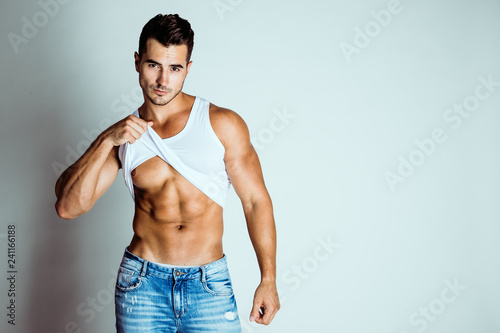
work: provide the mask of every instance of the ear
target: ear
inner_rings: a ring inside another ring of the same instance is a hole
[[[186,74],[188,74],[190,70],[191,64],[192,66],[192,61],[190,61],[187,65]]]
[[[139,56],[137,52],[134,52],[135,66],[136,71],[139,72],[140,57]]]

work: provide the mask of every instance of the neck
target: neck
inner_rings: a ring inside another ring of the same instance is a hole
[[[170,116],[186,109],[187,105],[189,105],[190,100],[192,96],[185,94],[181,91],[178,95],[165,105],[160,106],[154,104],[145,96],[145,101],[139,108],[139,112],[142,118],[149,121],[149,120],[162,124],[166,122]]]

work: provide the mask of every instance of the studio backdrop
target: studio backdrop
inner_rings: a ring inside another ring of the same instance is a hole
[[[61,172],[78,159],[101,131],[136,110],[143,100],[133,60],[142,26],[157,13],[176,13],[191,22],[195,35],[193,62],[183,90],[235,111],[245,120],[261,162],[266,184],[273,201],[278,238],[277,277],[281,308],[270,326],[260,326],[248,320],[260,274],[239,199],[232,188],[224,210],[224,245],[244,332],[429,333],[500,333],[500,156],[500,1],[490,0],[411,0],[309,1],[219,0],[155,1],[5,0],[0,5],[1,112],[0,129],[1,155],[0,294],[0,332],[95,333],[114,332],[114,286],[121,257],[132,236],[133,203],[120,172],[110,189],[89,212],[73,220],[63,220],[56,215],[54,184]]]

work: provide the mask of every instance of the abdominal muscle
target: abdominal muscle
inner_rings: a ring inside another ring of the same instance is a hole
[[[155,156],[137,167],[132,173],[135,191],[135,213],[133,221],[134,236],[129,247],[129,251],[138,256],[152,262],[164,263],[173,265],[190,266],[207,264],[223,257],[222,240],[223,230],[222,207],[209,198],[200,190],[190,183],[168,164],[159,157]]]

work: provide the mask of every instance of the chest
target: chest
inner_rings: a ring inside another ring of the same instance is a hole
[[[158,156],[154,156],[141,164],[131,171],[131,175],[134,186],[144,190],[150,190],[152,191],[159,190],[164,187],[168,183],[174,183],[179,181],[182,176],[169,164]]]
[[[170,138],[174,137],[183,131],[186,127],[190,116],[190,112],[183,112],[179,114],[174,116],[173,116],[161,127],[157,124],[153,124],[153,127],[156,133],[162,138]]]
[[[188,180],[181,175],[186,174],[191,177],[200,174],[211,179],[215,177],[227,177],[225,171],[224,154],[224,150],[214,149],[214,143],[210,140],[201,140],[193,136],[185,136],[180,140],[164,140],[157,143],[169,148],[165,150],[165,155],[159,151],[148,149],[140,149],[141,142],[137,142],[130,146],[135,148],[132,152],[138,164],[132,169],[131,174],[132,181],[135,186],[142,189],[158,190],[164,187],[168,184],[177,184],[181,186]],[[167,162],[173,157],[180,163],[172,165]]]

